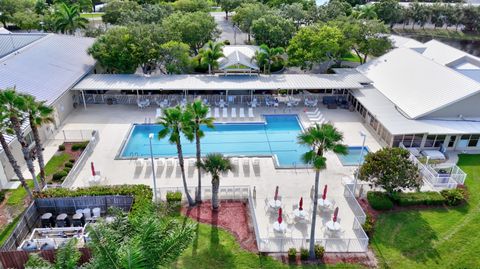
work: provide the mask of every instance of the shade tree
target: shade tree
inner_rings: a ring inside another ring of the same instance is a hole
[[[254,37],[257,44],[265,44],[270,47],[286,47],[288,43],[295,33],[295,25],[292,20],[284,18],[278,14],[268,13],[253,21],[251,28],[251,32]]]
[[[239,7],[235,9],[235,14],[232,18],[233,22],[243,31],[247,33],[248,39],[249,44],[251,40],[251,28],[253,24],[253,21],[261,17],[268,12],[269,8],[265,5],[261,3],[244,3]]]

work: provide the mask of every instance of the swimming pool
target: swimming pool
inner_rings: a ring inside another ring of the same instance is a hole
[[[360,156],[362,155],[361,161],[360,163],[363,163],[365,155],[370,152],[369,151],[368,147],[364,147],[363,151],[363,155],[361,152],[362,152],[362,147],[360,146],[352,146],[348,147],[348,154],[346,155],[337,154],[338,157],[343,166],[355,166],[359,164]]]
[[[308,148],[297,143],[297,136],[302,130],[301,126],[296,115],[264,115],[265,122],[253,123],[231,123],[215,124],[215,129],[203,128],[205,135],[201,141],[202,151],[202,155],[209,153],[221,153],[227,156],[275,156],[278,166],[283,168],[292,167],[305,167],[301,160],[301,155],[306,152]],[[157,125],[135,124],[130,133],[119,156],[121,158],[150,157],[148,133],[155,133],[155,138],[163,126]],[[153,153],[155,157],[176,157],[177,153],[175,145],[170,144],[167,138],[159,140],[156,137],[153,143]],[[185,157],[195,157],[195,142],[189,142],[182,136],[182,147]]]

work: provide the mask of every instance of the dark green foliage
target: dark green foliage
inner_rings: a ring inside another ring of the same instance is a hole
[[[63,165],[66,167],[71,168],[75,165],[71,162],[68,162]]]
[[[67,173],[68,174],[70,172],[72,168],[70,167],[64,167],[63,171]]]
[[[4,201],[3,200],[5,199],[5,191],[0,191],[0,203]]]
[[[456,189],[444,190],[441,191],[441,195],[443,196],[445,200],[445,204],[451,206],[455,206],[459,205],[466,200],[465,190],[457,188]]]
[[[392,195],[392,200],[400,206],[408,206],[425,205],[429,206],[434,205],[436,206],[443,205],[445,201],[445,199],[440,193],[436,192],[413,192],[405,193],[399,192]]]
[[[308,260],[309,256],[309,252],[308,249],[302,248],[300,250],[300,256],[301,260],[306,261],[304,260]]]
[[[60,171],[55,173],[52,175],[52,180],[55,181],[62,181],[68,174],[68,172],[64,171]]]
[[[182,193],[179,191],[175,192],[167,192],[166,197],[167,202],[171,203],[176,202],[181,202],[182,198]]]
[[[74,159],[69,159],[70,164],[71,163],[75,163],[77,161]]]
[[[62,144],[63,145],[59,145],[58,148],[59,151],[64,151],[65,150],[65,146]]]
[[[90,141],[86,141],[84,142],[76,143],[72,145],[71,150],[72,148],[72,151],[84,150],[87,146],[89,142]]]
[[[288,260],[291,262],[295,262],[296,260],[297,250],[294,248],[289,248],[288,251]]]
[[[373,217],[367,212],[366,214],[366,218],[365,222],[362,226],[363,229],[368,236],[371,237],[373,234],[375,226],[375,221]]]
[[[315,245],[314,249],[315,253],[315,257],[318,259],[323,259],[325,252],[325,248],[323,246],[316,244],[318,245]]]
[[[113,195],[129,195],[134,197],[134,202],[129,216],[135,216],[138,214],[144,214],[153,209],[152,200],[153,195],[152,190],[148,185],[127,185],[105,186],[95,186],[82,188],[78,188],[74,190],[63,188],[48,188],[40,193],[36,193],[36,198],[70,197],[92,196]]]
[[[370,205],[373,209],[380,210],[388,210],[392,208],[393,208],[393,203],[387,194],[388,193],[383,192],[371,191],[367,193],[367,199]]]

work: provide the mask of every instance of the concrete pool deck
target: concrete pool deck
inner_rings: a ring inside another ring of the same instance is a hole
[[[96,147],[86,163],[94,162],[96,168],[103,178],[101,184],[105,185],[124,184],[144,184],[152,186],[152,176],[150,167],[136,168],[134,160],[114,160],[133,123],[153,122],[156,107],[152,107],[141,110],[132,105],[88,105],[86,111],[83,107],[75,109],[66,120],[61,130],[98,130],[100,138]],[[310,191],[314,181],[314,171],[310,169],[275,169],[272,158],[256,158],[260,161],[257,167],[250,159],[248,166],[244,166],[241,160],[238,169],[221,177],[221,186],[246,185],[256,189],[256,195],[255,212],[259,227],[259,232],[262,237],[268,237],[275,217],[265,211],[265,200],[273,197],[276,185],[282,195],[284,214],[292,214],[292,205],[298,203],[299,197],[304,197],[304,206],[307,210],[311,206]],[[327,169],[322,171],[320,181],[320,191],[326,183],[328,187],[328,198],[334,201],[339,208],[339,216],[344,233],[340,236],[346,238],[356,238],[355,233],[352,229],[354,220],[354,215],[344,196],[344,186],[341,178],[352,176],[355,166],[343,167],[335,153],[326,153],[327,161]],[[344,143],[350,146],[361,146],[363,138],[359,134],[360,130],[367,134],[366,145],[370,151],[375,151],[383,147],[361,122],[361,118],[357,113],[342,109],[329,110],[324,107],[320,107],[325,118],[333,123],[338,129],[344,133]],[[179,168],[175,167],[165,167],[156,171],[157,181],[157,187],[181,187],[182,183]],[[260,114],[289,114],[296,113],[304,127],[310,126],[303,107],[295,108],[285,112],[283,108],[276,109],[260,107],[255,109],[255,117],[251,121],[261,121]],[[90,165],[85,165],[73,184],[73,187],[80,187],[89,186]],[[191,187],[197,184],[197,173],[191,162],[187,158],[186,167],[187,182]],[[317,237],[323,239],[326,221],[331,219],[331,212],[322,214],[317,220]],[[309,230],[300,226],[291,228],[291,237],[300,238],[308,237]],[[209,186],[211,179],[209,175],[204,175],[202,185]],[[246,118],[241,121],[238,117],[235,121],[247,122]],[[232,118],[220,121],[233,121]],[[47,148],[59,145],[47,145]]]

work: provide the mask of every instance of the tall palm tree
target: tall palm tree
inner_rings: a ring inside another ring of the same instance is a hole
[[[232,166],[230,159],[225,157],[221,154],[217,153],[211,153],[206,156],[202,162],[198,164],[200,166],[206,171],[211,174],[212,178],[212,206],[213,210],[218,210],[219,206],[218,193],[219,192],[220,176],[221,173],[231,171],[233,167]]]
[[[4,133],[11,133],[10,129],[7,125],[8,117],[4,105],[3,107],[3,102],[0,102],[0,144],[2,147],[8,160],[20,182],[26,191],[26,192],[30,199],[33,199],[32,193],[28,185],[14,156],[10,149],[8,144],[4,136]],[[0,101],[1,99],[1,94],[0,95]]]
[[[56,30],[62,33],[66,33],[73,34],[78,28],[84,29],[87,27],[88,21],[86,18],[81,17],[80,8],[76,5],[72,5],[70,6],[65,3],[61,3],[58,7],[57,11],[55,13],[55,26]]]
[[[264,71],[265,74],[270,73],[272,63],[282,60],[282,56],[285,52],[283,48],[279,47],[274,48],[270,48],[266,45],[262,43],[259,50],[255,52],[255,56],[254,57],[259,65],[263,65]]]
[[[343,134],[336,129],[332,124],[324,124],[320,125],[317,123],[298,136],[298,143],[307,146],[311,149],[304,154],[303,153],[302,160],[307,164],[312,165],[315,170],[315,184],[314,201],[310,237],[310,247],[309,251],[311,259],[315,258],[314,246],[315,244],[315,230],[317,213],[318,199],[318,190],[320,174],[320,171],[326,168],[326,158],[323,156],[325,152],[330,151],[341,154],[347,154],[348,151],[346,146],[341,143],[343,139]]]
[[[206,47],[202,48],[199,53],[201,63],[209,65],[208,66],[208,74],[212,74],[213,70],[218,66],[218,59],[224,56],[222,47],[223,48],[224,44],[219,42],[220,43],[216,43],[212,41],[208,41],[206,45]]]
[[[176,107],[165,109],[164,116],[159,119],[158,123],[164,127],[163,129],[159,131],[158,136],[161,139],[169,135],[169,142],[176,145],[179,164],[181,171],[185,195],[186,195],[189,205],[191,206],[195,205],[195,204],[188,191],[185,173],[184,161],[181,140],[182,132],[188,140],[193,141],[193,133],[189,124],[188,124],[192,119],[192,115],[187,111],[183,111],[181,107],[178,106]]]
[[[351,16],[356,19],[371,19],[371,20],[379,18],[375,10],[375,5],[363,5],[361,6],[357,6],[354,8],[352,13]]]
[[[22,153],[35,186],[35,190],[39,192],[41,191],[41,187],[36,177],[35,168],[34,169],[33,159],[30,152],[28,143],[27,142],[22,131],[22,125],[25,119],[25,114],[21,111],[25,111],[26,104],[25,100],[22,96],[18,94],[14,88],[3,90],[1,95],[0,102],[5,109],[6,116],[10,119],[9,126],[12,130],[21,146]]]
[[[45,171],[45,163],[43,155],[43,148],[38,129],[41,126],[46,123],[54,123],[53,112],[53,108],[49,106],[45,105],[45,101],[37,102],[33,96],[29,95],[22,95],[26,102],[25,111],[28,115],[29,122],[32,132],[35,144],[35,154],[38,160],[40,171],[40,178],[44,186],[46,178]]]
[[[200,141],[203,136],[204,138],[204,133],[201,127],[203,125],[209,128],[214,128],[213,121],[214,123],[214,117],[207,117],[209,107],[200,100],[196,101],[187,105],[187,111],[192,114],[192,119],[190,123],[191,130],[195,138],[196,146],[196,155],[197,163],[201,163],[201,145]],[[194,200],[198,203],[202,202],[201,196],[201,167],[197,165],[198,173],[198,183],[197,192]]]

